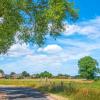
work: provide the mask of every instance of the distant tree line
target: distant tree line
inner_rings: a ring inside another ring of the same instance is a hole
[[[99,65],[97,61],[93,58],[89,56],[86,56],[82,58],[78,61],[79,74],[74,76],[71,76],[67,74],[60,74],[56,75],[56,76],[51,73],[47,71],[46,71],[36,74],[31,75],[26,71],[21,72],[23,73],[17,74],[15,72],[11,72],[9,75],[4,73],[4,72],[1,68],[0,71],[0,78],[3,78],[10,79],[8,78],[17,79],[32,78],[60,78],[67,79],[71,78],[76,79],[100,79],[100,68],[97,66]]]
[[[54,75],[51,73],[47,71],[46,71],[39,73],[30,75],[27,71],[23,71],[22,73],[18,74],[14,72],[12,72],[9,74],[5,74],[3,70],[1,68],[0,71],[0,78],[11,79],[22,79],[29,78],[27,79],[38,78],[60,78],[58,79],[63,78],[67,78],[65,79],[70,78],[71,78],[71,76],[66,74],[62,74]]]

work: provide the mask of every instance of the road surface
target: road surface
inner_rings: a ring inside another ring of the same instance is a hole
[[[39,92],[35,89],[23,87],[0,87],[0,100],[51,100],[53,99],[48,99],[48,96],[45,95]],[[3,99],[3,96],[5,98],[6,96],[7,99]]]

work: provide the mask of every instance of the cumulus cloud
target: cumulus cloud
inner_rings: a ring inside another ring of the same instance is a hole
[[[63,48],[56,44],[51,44],[53,45],[48,45],[44,48],[39,48],[38,51],[39,52],[52,53],[58,53],[64,50],[63,49]]]
[[[29,50],[29,46],[24,43],[22,44],[17,43],[17,44],[12,45],[10,49],[8,51],[7,55],[11,57],[11,56],[14,57],[18,57],[31,54],[34,52],[30,49]]]
[[[66,29],[64,33],[65,35],[69,35],[78,34],[84,35],[88,37],[93,39],[96,38],[100,38],[100,17],[96,17],[95,19],[92,19],[88,21],[84,21],[79,23],[75,25],[65,25],[65,29]]]

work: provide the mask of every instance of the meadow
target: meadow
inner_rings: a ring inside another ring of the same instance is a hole
[[[100,80],[96,81],[94,81],[90,80],[90,81],[78,79],[0,79],[0,85],[6,86],[10,85],[11,86],[21,86],[21,87],[23,86],[35,88],[41,91],[46,93],[50,93],[63,96],[67,98],[69,98],[69,100],[100,100]]]

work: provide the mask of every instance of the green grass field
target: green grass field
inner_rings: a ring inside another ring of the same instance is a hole
[[[0,79],[0,85],[4,85],[5,87],[5,85],[16,86],[26,86],[39,89],[39,90],[43,92],[56,94],[58,95],[62,95],[66,97],[71,99],[72,100],[100,100],[100,80],[98,81],[90,81],[75,79],[47,79],[49,80],[41,79]]]

